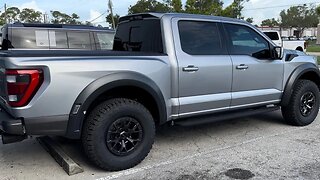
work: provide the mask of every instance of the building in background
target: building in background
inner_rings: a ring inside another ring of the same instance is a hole
[[[301,36],[300,35],[300,31],[296,28],[288,28],[272,27],[267,27],[263,26],[261,27],[257,27],[261,30],[274,30],[279,31],[281,36],[284,37],[288,37],[292,36],[296,37],[303,37],[308,36],[308,37],[313,36],[317,37],[317,27],[309,28],[305,29],[302,34]]]

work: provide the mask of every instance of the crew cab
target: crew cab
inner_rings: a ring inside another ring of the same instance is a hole
[[[152,147],[155,135],[155,127],[165,124],[189,126],[273,111],[281,109],[284,119],[290,124],[302,127],[313,122],[319,111],[319,96],[320,74],[315,57],[293,50],[285,50],[274,43],[263,33],[254,26],[242,20],[213,16],[167,13],[146,13],[121,17],[115,36],[112,51],[29,50],[3,49],[0,53],[0,99],[0,128],[4,144],[20,141],[32,135],[55,135],[81,140],[84,151],[91,161],[102,169],[114,171],[130,168],[142,161],[148,154]]]
[[[305,40],[301,40],[295,39],[297,40],[291,40],[291,38],[281,38],[280,33],[278,31],[270,30],[263,30],[264,33],[278,46],[280,46],[286,49],[296,50],[301,51],[306,51],[307,46],[307,42]]]
[[[1,43],[4,49],[25,50],[30,50],[34,49],[41,50],[111,50],[113,46],[113,42],[115,31],[111,29],[101,27],[97,27],[84,25],[76,25],[54,24],[44,24],[22,23],[15,23],[11,24],[8,24],[3,27],[1,31],[3,34],[2,38]]]

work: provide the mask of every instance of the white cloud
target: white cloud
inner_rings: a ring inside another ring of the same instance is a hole
[[[103,26],[110,26],[108,25],[110,24],[106,23],[106,19],[105,18],[107,14],[106,12],[103,16],[102,14],[105,12],[101,12],[91,9],[90,12],[90,19],[86,20],[88,21],[95,25],[99,25],[99,24]]]
[[[32,1],[24,3],[19,6],[19,9],[30,8],[41,12],[45,12],[43,9],[39,8],[39,7],[36,2],[37,1],[33,0]]]
[[[281,15],[279,15],[282,10],[287,9],[291,6],[294,5],[306,3],[306,4],[315,2],[315,0],[304,0],[302,3],[302,0],[292,0],[288,1],[272,0],[250,0],[249,2],[245,3],[244,8],[243,14],[245,18],[252,17],[254,20],[254,24],[256,24],[260,25],[263,20],[271,18],[279,19]]]

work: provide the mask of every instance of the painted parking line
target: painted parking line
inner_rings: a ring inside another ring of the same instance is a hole
[[[205,152],[197,153],[187,156],[184,157],[166,161],[138,168],[133,168],[119,172],[109,176],[103,177],[96,179],[97,180],[108,180],[117,179],[126,176],[131,175],[148,170],[167,165],[173,164],[192,159],[202,156],[207,155],[212,153],[229,149],[233,148],[247,144],[253,143],[261,140],[279,136],[292,133],[295,132],[305,129],[309,128],[311,129],[320,127],[320,123],[319,125],[314,126],[311,128],[307,126],[305,127],[298,127],[294,129],[271,135],[258,137],[256,138],[245,141],[232,145],[214,149]]]

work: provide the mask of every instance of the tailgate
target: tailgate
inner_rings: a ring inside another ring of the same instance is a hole
[[[1,56],[1,53],[0,56],[0,106],[3,108],[8,109],[9,107],[7,103],[6,102],[8,97],[7,94],[7,90],[6,77],[5,73],[6,69],[5,64],[5,57]]]

